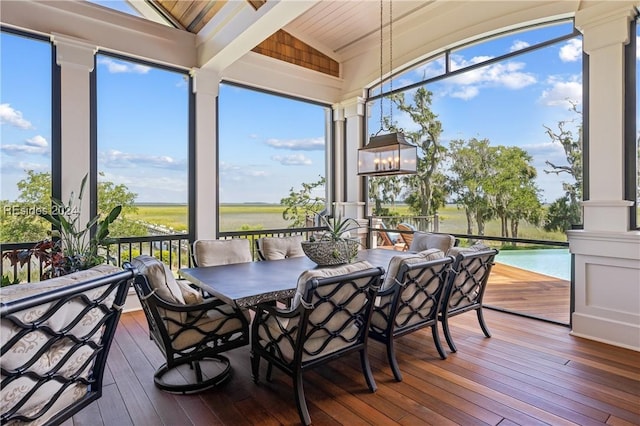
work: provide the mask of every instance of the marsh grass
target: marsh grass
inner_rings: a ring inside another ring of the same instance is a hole
[[[279,229],[289,227],[289,223],[282,218],[283,206],[271,204],[223,204],[220,209],[220,231],[236,231],[250,229]],[[138,205],[138,211],[136,219],[172,228],[178,232],[185,232],[187,228],[187,206],[170,204]],[[467,227],[464,212],[453,205],[447,205],[439,211],[440,225],[439,232],[465,234]],[[562,232],[547,232],[540,227],[524,222],[520,224],[519,238],[559,241],[566,241],[566,234]],[[500,223],[497,219],[487,223],[485,235],[500,236]],[[394,213],[401,216],[410,215],[408,207],[403,205],[398,205],[391,208]],[[210,218],[215,221],[215,216]]]

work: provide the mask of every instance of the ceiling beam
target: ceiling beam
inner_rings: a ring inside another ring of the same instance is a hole
[[[197,47],[197,61],[200,67],[205,67],[220,73],[244,55],[287,24],[316,4],[319,0],[273,0],[266,3],[256,11],[248,2],[228,2],[198,34],[196,41]]]

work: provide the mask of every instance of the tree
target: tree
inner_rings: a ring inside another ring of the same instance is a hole
[[[455,202],[464,209],[467,221],[467,234],[474,234],[473,226],[477,224],[477,235],[484,235],[485,223],[493,217],[494,212],[491,208],[485,189],[485,182],[488,176],[487,167],[494,162],[495,150],[491,149],[489,140],[472,138],[468,142],[464,140],[455,140],[451,141],[448,153],[450,164],[450,171],[449,186],[450,190],[455,196]]]
[[[582,148],[582,113],[578,111],[576,102],[570,100],[571,106],[570,110],[579,116],[571,120],[565,120],[557,122],[557,130],[544,126],[547,134],[553,142],[561,145],[564,151],[567,162],[566,166],[544,161],[549,168],[544,172],[559,175],[563,174],[571,177],[574,182],[563,182],[563,188],[565,192],[565,196],[555,200],[553,204],[554,208],[549,208],[545,222],[544,229],[548,231],[565,231],[573,225],[582,221],[582,210],[578,203],[582,200],[582,175],[583,171]],[[569,214],[569,217],[556,217],[557,214]],[[576,125],[575,131],[571,130],[571,125]]]
[[[37,172],[33,170],[26,170],[27,177],[17,183],[19,194],[17,200],[13,202],[2,200],[0,214],[0,241],[7,242],[24,242],[41,240],[47,238],[47,232],[50,228],[47,222],[39,218],[37,214],[49,211],[51,206],[51,174],[44,172]]]
[[[320,177],[319,181],[312,183],[302,183],[302,189],[296,191],[291,186],[289,196],[281,199],[280,204],[286,207],[282,214],[283,219],[293,221],[290,227],[294,228],[306,225],[309,214],[318,214],[325,206],[325,196],[315,196],[311,193],[317,188],[324,187],[326,180],[324,177]]]
[[[538,198],[539,190],[534,182],[537,175],[535,167],[531,164],[532,158],[524,149],[514,146],[499,146],[494,149],[493,161],[486,179],[484,180],[486,192],[490,201],[491,207],[501,222],[501,237],[509,237],[509,229],[513,238],[517,238],[518,227],[520,220],[527,220],[534,223],[539,219],[542,206]]]
[[[412,121],[418,125],[418,130],[411,132],[406,132],[406,136],[417,145],[419,151],[416,174],[403,177],[403,181],[407,187],[411,189],[405,201],[417,215],[428,216],[435,214],[440,206],[444,205],[446,194],[444,183],[446,178],[440,171],[440,166],[446,152],[439,139],[442,132],[442,125],[435,114],[431,111],[432,93],[423,87],[419,87],[415,92],[412,103],[407,103],[403,92],[390,96],[399,110],[409,115]],[[386,127],[393,131],[398,130],[395,124],[390,122],[390,118],[386,116],[385,121]]]
[[[389,208],[383,208],[383,204],[389,204],[394,205],[403,190],[402,181],[399,176],[389,176],[385,177],[370,177],[368,182],[369,186],[369,199],[374,201],[373,214],[377,216],[390,216]]]
[[[2,201],[2,209],[0,213],[0,241],[7,242],[27,242],[45,239],[50,228],[50,224],[38,217],[38,213],[45,213],[51,211],[51,174],[47,172],[38,172],[28,169],[26,178],[18,182],[17,186],[20,191],[16,202]],[[122,211],[119,218],[110,226],[110,236],[123,236],[146,235],[146,230],[144,226],[127,219],[127,215],[135,213],[137,209],[134,203],[137,194],[130,192],[124,184],[116,185],[111,182],[98,182],[98,214],[105,215],[118,205],[122,205]]]

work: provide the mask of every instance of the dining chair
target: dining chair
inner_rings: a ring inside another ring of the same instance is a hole
[[[400,231],[407,231],[405,232],[400,232],[400,238],[404,243],[403,251],[408,251],[411,244],[413,240],[413,233],[417,230],[411,225],[406,223],[398,224],[396,228]]]
[[[448,255],[455,257],[448,279],[447,288],[443,301],[443,305],[439,314],[439,321],[441,321],[446,340],[452,352],[458,351],[452,339],[448,321],[451,317],[475,310],[481,329],[486,337],[492,337],[483,316],[483,298],[492,267],[498,250],[489,248],[483,245],[478,245],[472,248],[459,248],[455,247],[449,250]]]
[[[230,360],[221,353],[249,344],[249,316],[247,311],[242,311],[216,298],[204,298],[200,292],[181,281],[176,281],[169,267],[152,256],[141,255],[133,259],[131,263],[138,270],[139,274],[134,281],[134,286],[147,320],[150,336],[167,361],[157,369],[154,375],[154,383],[160,389],[167,392],[184,394],[200,392],[223,383],[230,377],[232,372]]]
[[[292,236],[276,237],[262,237],[257,240],[257,250],[260,260],[277,260],[292,257],[300,257],[305,255],[302,246],[303,237],[300,235],[290,235]]]
[[[193,252],[194,262],[198,267],[212,266],[248,262],[252,262],[252,256],[249,239],[235,238],[226,240],[216,239],[204,239],[196,240],[193,244]]]
[[[303,272],[298,279],[297,290],[290,308],[281,309],[269,304],[258,304],[252,325],[251,344],[252,375],[255,383],[259,383],[259,368],[261,357],[268,362],[267,380],[271,380],[272,366],[276,367],[292,378],[295,401],[301,421],[307,425],[311,423],[303,388],[303,372],[353,352],[359,352],[361,365],[369,389],[374,393],[376,386],[368,359],[367,344],[368,330],[373,303],[384,269],[374,267],[365,261],[333,267],[319,268]]]
[[[402,381],[402,377],[395,354],[395,339],[423,328],[430,327],[436,349],[442,359],[446,359],[446,354],[442,347],[438,333],[438,315],[445,292],[448,269],[454,258],[444,256],[443,252],[437,249],[432,249],[421,253],[395,256],[391,260],[381,288],[378,293],[374,306],[370,327],[370,338],[386,345],[388,361],[396,381]]]
[[[456,243],[456,239],[454,236],[447,234],[434,233],[421,231],[417,231],[413,233],[413,237],[408,250],[414,252],[418,252],[434,248],[441,250],[443,253],[447,253]]]

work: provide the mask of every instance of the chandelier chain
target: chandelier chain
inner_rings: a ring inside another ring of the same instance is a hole
[[[393,91],[393,67],[392,63],[393,53],[393,21],[392,4],[392,0],[389,0],[389,52],[390,50],[389,61],[390,65],[389,66],[390,71],[389,74],[390,87],[389,90],[391,94]],[[390,114],[390,127],[393,126],[393,102],[390,94],[389,104]]]

